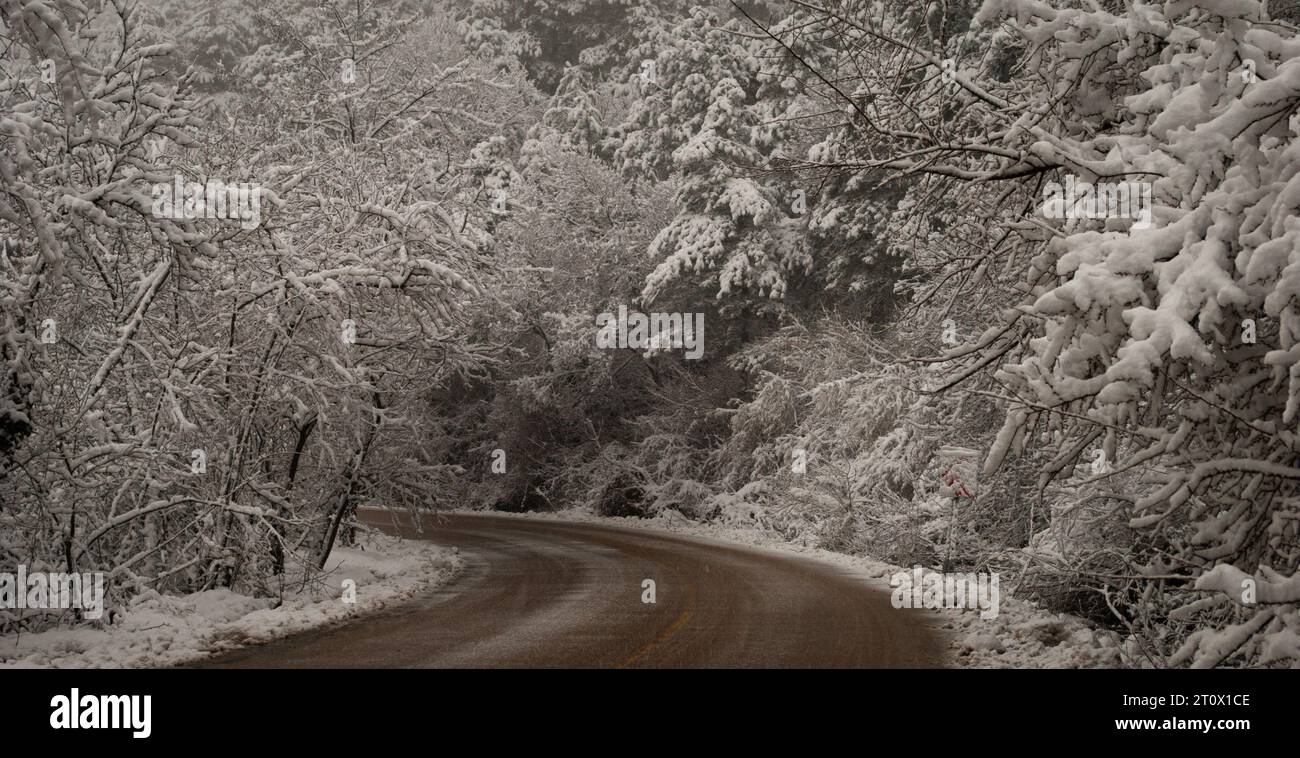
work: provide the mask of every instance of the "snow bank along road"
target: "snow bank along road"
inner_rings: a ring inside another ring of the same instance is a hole
[[[455,580],[402,606],[335,627],[305,633],[262,646],[227,653],[198,665],[234,667],[913,667],[942,665],[942,645],[927,612],[892,608],[888,591],[830,565],[802,558],[646,530],[548,520],[457,514],[427,517],[422,535],[403,515],[399,534],[457,547],[465,557],[466,567]],[[365,511],[364,520],[393,531],[391,514]],[[654,603],[647,603],[646,579],[654,580]]]

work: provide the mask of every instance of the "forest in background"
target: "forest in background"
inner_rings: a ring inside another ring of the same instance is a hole
[[[271,597],[351,538],[356,507],[372,504],[418,509],[587,510],[610,517],[658,515],[765,528],[797,541],[905,565],[1000,572],[1022,594],[1122,634],[1131,666],[1294,666],[1300,659],[1300,215],[1300,6],[1252,0],[932,0],[723,2],[310,0],[0,0],[4,106],[0,114],[0,566],[108,572],[110,597],[224,587]],[[629,310],[705,314],[705,353],[599,349],[597,313]],[[1045,186],[1069,177],[1150,184],[1153,219],[1050,219],[1040,213]],[[149,188],[181,178],[260,186],[261,223],[158,217]],[[0,633],[31,622],[0,611]]]

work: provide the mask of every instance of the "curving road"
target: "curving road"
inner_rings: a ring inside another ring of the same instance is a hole
[[[422,535],[402,516],[401,534],[460,548],[466,567],[453,581],[397,608],[340,625],[225,654],[203,662],[204,666],[276,668],[312,667],[927,667],[943,665],[942,643],[927,612],[892,608],[888,591],[830,565],[806,559],[652,531],[591,524],[456,513],[437,520],[426,518]],[[384,512],[364,512],[362,518],[393,532],[393,516]],[[644,579],[655,580],[656,603],[642,603]]]

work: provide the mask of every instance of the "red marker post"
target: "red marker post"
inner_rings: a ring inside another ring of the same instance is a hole
[[[978,451],[968,448],[952,446],[943,446],[935,453],[941,467],[940,482],[940,493],[951,498],[951,510],[947,537],[948,553],[943,562],[943,572],[948,573],[952,567],[953,534],[959,502],[964,498],[974,502],[978,469]]]

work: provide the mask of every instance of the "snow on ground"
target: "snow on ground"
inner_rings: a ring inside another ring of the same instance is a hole
[[[1122,666],[1118,637],[1077,617],[1045,610],[1028,600],[1014,598],[1010,581],[1000,582],[999,612],[996,618],[982,619],[978,610],[935,610],[938,630],[949,640],[952,664],[962,667],[985,668],[1116,668]],[[865,557],[848,555],[787,541],[778,534],[756,527],[742,527],[694,522],[669,511],[654,518],[604,517],[585,511],[572,510],[553,513],[510,514],[491,512],[495,515],[526,518],[550,518],[671,532],[703,539],[803,555],[825,561],[872,581],[888,591],[890,576],[910,569]]]
[[[276,598],[253,598],[224,589],[210,590],[183,596],[166,596],[152,591],[132,599],[111,626],[68,628],[0,637],[0,668],[157,667],[187,663],[232,648],[268,642],[284,636],[369,613],[451,579],[463,563],[456,551],[426,542],[405,540],[372,533],[361,534],[357,547],[335,549],[318,581],[299,592],[297,586],[286,587],[283,603],[275,608]],[[343,587],[347,578],[355,582],[355,602],[345,602]]]

